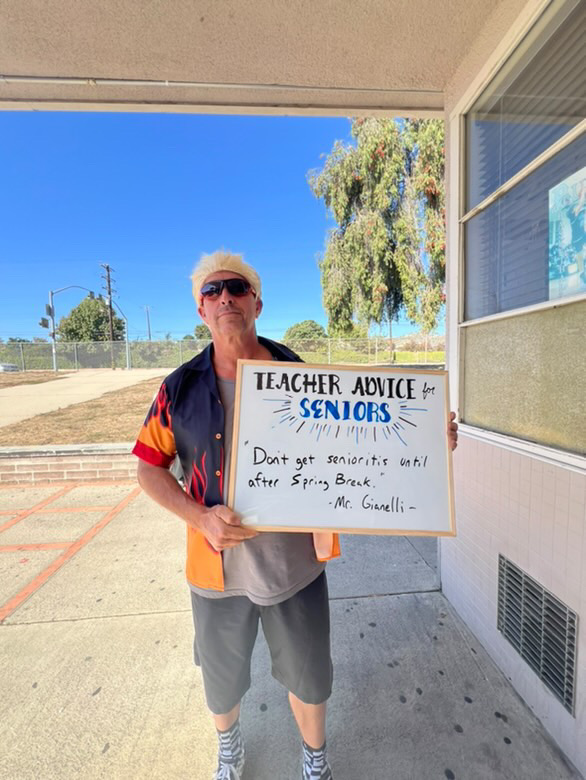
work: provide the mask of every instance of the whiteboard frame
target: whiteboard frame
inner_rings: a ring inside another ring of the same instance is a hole
[[[448,475],[448,502],[449,530],[431,531],[405,529],[341,528],[334,526],[323,527],[302,525],[291,527],[246,524],[246,526],[259,532],[286,532],[297,533],[308,532],[350,534],[452,537],[456,537],[452,451],[449,446],[447,434],[450,414],[448,370],[417,369],[411,368],[407,369],[388,366],[361,364],[330,364],[301,362],[297,364],[310,371],[322,369],[339,372],[350,371],[357,373],[361,371],[383,372],[389,374],[406,374],[427,375],[442,379],[444,386],[444,412],[446,459]],[[234,413],[231,455],[229,472],[228,505],[231,509],[234,504],[239,452],[238,445],[240,427],[242,379],[243,368],[248,365],[263,366],[275,369],[282,365],[289,368],[297,363],[290,361],[256,360],[246,360],[238,359],[237,364]]]

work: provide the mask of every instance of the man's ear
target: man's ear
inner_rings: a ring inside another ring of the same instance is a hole
[[[203,305],[197,307],[197,311],[199,315],[203,322],[207,324],[207,322]]]
[[[261,299],[259,297],[256,301],[256,318],[258,318],[259,317],[263,307],[263,303]]]

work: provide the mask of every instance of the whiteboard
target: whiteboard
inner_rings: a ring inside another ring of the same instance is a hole
[[[338,531],[344,533],[377,533],[455,536],[451,453],[447,437],[449,417],[448,383],[446,371],[416,370],[384,367],[319,365],[302,363],[238,360],[233,437],[229,482],[229,505],[243,516],[243,523],[262,531]]]

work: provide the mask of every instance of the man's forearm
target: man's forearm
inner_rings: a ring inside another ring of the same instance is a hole
[[[189,526],[197,530],[201,530],[201,520],[205,512],[205,508],[201,506],[181,488],[179,484],[170,471],[165,468],[151,465],[141,460],[138,465],[137,474],[138,482],[148,496],[161,506],[182,518]]]

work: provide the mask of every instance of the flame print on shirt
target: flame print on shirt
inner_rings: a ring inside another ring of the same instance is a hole
[[[165,384],[163,383],[148,413],[140,432],[133,452],[144,460],[153,465],[168,467],[175,457],[176,451],[175,442],[171,426],[172,420],[170,410],[170,403]]]
[[[153,418],[157,418],[161,426],[166,429],[170,429],[171,425],[171,416],[169,408],[170,404],[165,384],[163,383],[160,388],[158,393],[148,413],[144,423],[147,428],[150,422]]]
[[[205,466],[206,456],[207,453],[204,451],[201,457],[199,465],[197,462],[197,451],[194,449],[194,457],[192,463],[192,472],[189,487],[189,494],[200,504],[204,506],[207,488],[207,475]]]

